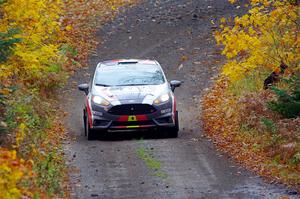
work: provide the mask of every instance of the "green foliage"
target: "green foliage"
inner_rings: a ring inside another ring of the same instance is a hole
[[[35,171],[38,175],[37,182],[39,187],[47,187],[47,193],[51,195],[56,193],[59,192],[63,193],[61,189],[61,179],[62,179],[64,175],[61,171],[64,171],[64,166],[62,163],[63,161],[56,151],[51,152],[45,156],[45,158],[37,163],[34,168]]]
[[[25,94],[20,92],[22,91],[17,91],[11,95],[14,96],[14,100],[11,100],[7,102],[6,118],[5,120],[10,128],[11,129],[15,129],[19,125],[20,121],[25,122],[28,127],[31,128],[39,129],[43,127],[43,126],[40,119],[37,114],[37,113],[34,108],[34,106],[38,100],[36,96],[32,94],[28,94],[24,95]]]
[[[291,160],[293,162],[291,163],[298,164],[300,163],[300,143],[299,145],[300,139],[300,125],[296,127],[297,131],[297,135],[298,149],[296,155],[295,153]]]
[[[286,80],[289,86],[288,89],[282,89],[274,87],[271,88],[277,96],[277,99],[269,102],[267,104],[270,109],[277,112],[281,114],[286,118],[292,118],[299,117],[300,115],[300,77],[299,75],[295,75],[290,77],[290,78]]]
[[[277,128],[276,124],[271,120],[267,118],[263,117],[262,119],[261,117],[261,122],[267,129],[268,130],[273,133],[273,134],[277,132],[278,129]]]
[[[300,162],[300,152],[298,152],[293,156],[292,161],[294,164],[299,164]]]
[[[14,35],[19,33],[20,31],[17,29],[9,29],[6,33],[0,32],[0,63],[6,61],[9,56],[12,52],[12,49],[15,44],[21,42],[21,39],[19,38],[14,38]],[[1,0],[0,0],[0,4],[2,3]]]
[[[51,129],[53,124],[50,118],[51,112],[52,112],[50,103],[37,95],[37,92],[31,91],[26,92],[19,89],[12,93],[11,93],[12,100],[5,101],[7,106],[5,116],[5,121],[8,126],[9,132],[15,129],[20,129],[20,122],[25,128],[24,134],[17,133],[16,136],[18,153],[22,158],[30,159],[34,162],[33,169],[36,175],[35,179],[37,184],[37,187],[46,192],[50,196],[59,194],[63,194],[62,185],[64,179],[65,165],[64,165],[61,153],[61,147],[50,143],[50,133],[58,133],[56,132],[48,132],[47,129]],[[23,188],[28,185],[23,184]]]
[[[236,96],[241,96],[248,93],[257,92],[261,90],[262,90],[263,84],[261,83],[265,78],[266,74],[268,74],[271,72],[262,68],[262,71],[254,71],[250,74],[245,77],[240,79],[235,82],[232,83],[229,88],[230,92],[234,94]]]
[[[65,56],[69,54],[73,56],[74,57],[78,55],[78,53],[76,49],[69,45],[65,44],[63,44],[60,49],[60,51],[64,56],[65,54]]]

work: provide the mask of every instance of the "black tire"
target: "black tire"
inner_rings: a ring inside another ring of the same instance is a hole
[[[168,129],[168,137],[173,138],[177,138],[178,136],[179,128],[179,124],[178,113],[176,110],[175,119],[175,126]]]
[[[87,128],[86,114],[85,110],[83,110],[83,122],[84,134],[85,138],[87,135],[86,127]]]
[[[87,139],[89,140],[93,140],[97,137],[96,136],[95,130],[91,129],[89,126],[88,122],[88,118],[85,114],[84,126],[85,132],[85,136],[87,136]]]

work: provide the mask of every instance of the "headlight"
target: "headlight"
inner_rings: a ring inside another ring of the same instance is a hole
[[[165,93],[167,94],[164,94],[160,96],[155,100],[154,101],[155,104],[159,104],[169,101],[170,97],[170,94],[169,93]]]
[[[96,104],[103,106],[108,106],[110,104],[107,100],[102,97],[98,96],[93,96],[92,99],[92,101]]]

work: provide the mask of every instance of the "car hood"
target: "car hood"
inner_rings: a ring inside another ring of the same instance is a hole
[[[94,86],[93,93],[93,95],[97,95],[101,96],[107,100],[113,105],[124,104],[128,104],[139,103],[148,104],[152,105],[154,100],[161,95],[166,93],[170,90],[167,84],[163,84],[161,85],[157,85],[135,86],[120,86],[110,87]]]

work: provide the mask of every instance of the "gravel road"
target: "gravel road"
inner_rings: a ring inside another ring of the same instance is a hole
[[[180,199],[187,198],[278,198],[285,195],[291,198],[297,197],[294,192],[279,185],[268,184],[258,177],[235,164],[227,157],[218,152],[208,140],[202,136],[200,117],[201,113],[200,102],[203,94],[211,84],[211,79],[218,71],[223,59],[220,55],[211,33],[217,27],[213,23],[223,16],[232,16],[241,14],[243,11],[223,0],[146,0],[140,4],[131,8],[124,9],[113,21],[103,26],[98,33],[99,41],[103,41],[90,57],[89,63],[90,67],[79,71],[70,79],[70,86],[65,90],[66,110],[70,113],[66,121],[73,141],[66,143],[65,148],[69,158],[70,174],[73,187],[72,192],[72,198],[145,198],[176,198]],[[174,79],[184,80],[184,85],[176,90],[181,125],[178,139],[168,139],[146,133],[117,133],[105,139],[89,141],[83,136],[82,113],[84,94],[76,90],[76,82],[81,83],[88,82],[98,61],[118,58],[146,58],[159,60],[169,80]]]

